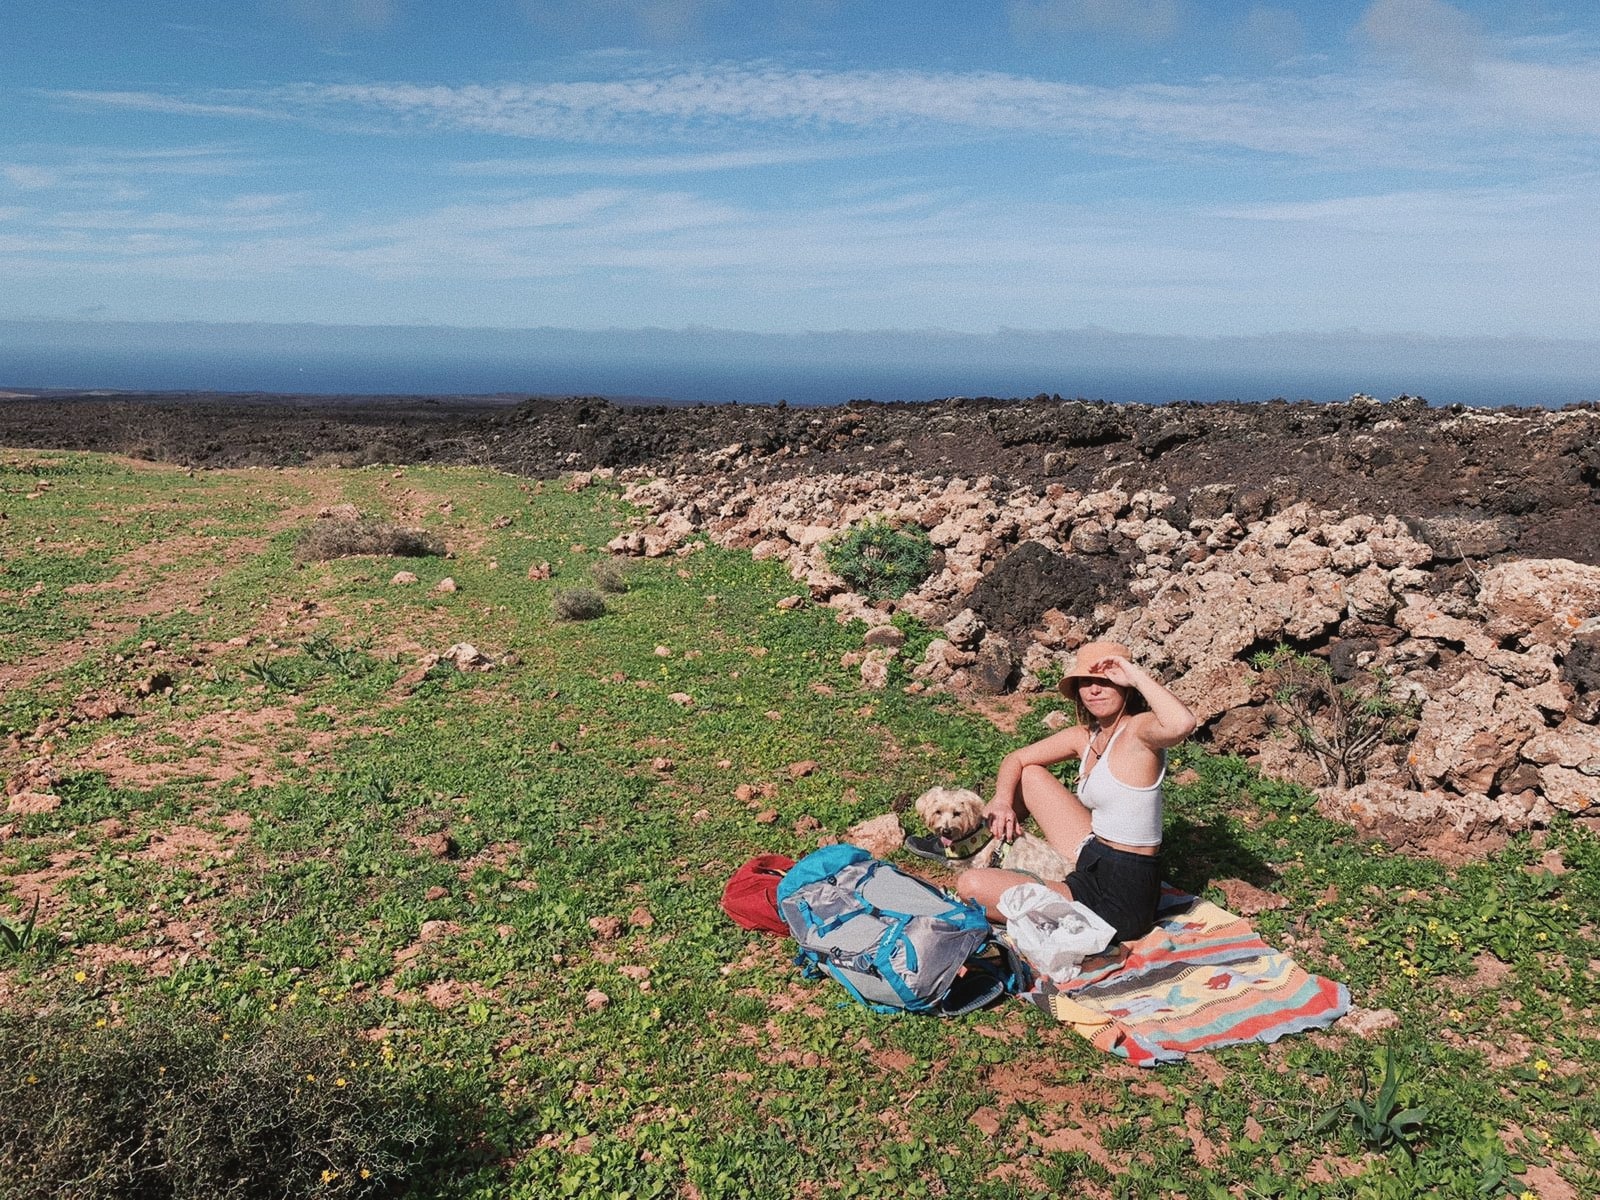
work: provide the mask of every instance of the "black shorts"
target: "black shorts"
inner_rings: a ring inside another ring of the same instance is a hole
[[[1119,941],[1133,940],[1144,935],[1153,927],[1160,894],[1162,872],[1158,855],[1143,855],[1113,848],[1092,837],[1081,849],[1076,866],[1065,880],[1075,899],[1083,903],[1112,926]]]

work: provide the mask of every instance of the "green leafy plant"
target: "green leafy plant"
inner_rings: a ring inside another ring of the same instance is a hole
[[[242,668],[243,674],[273,690],[287,690],[291,685],[292,681],[287,671],[267,658],[262,657],[254,660]]]
[[[1406,1106],[1401,1098],[1403,1076],[1392,1048],[1378,1051],[1377,1058],[1382,1067],[1382,1075],[1376,1093],[1372,1093],[1370,1076],[1363,1065],[1361,1094],[1345,1101],[1342,1111],[1350,1117],[1356,1134],[1370,1149],[1383,1150],[1398,1145],[1410,1156],[1415,1153],[1413,1143],[1427,1122],[1429,1111],[1426,1106]]]
[[[0,920],[0,947],[12,956],[21,956],[33,948],[36,938],[36,921],[41,898],[36,892],[32,908],[25,922],[15,926]]]
[[[1272,701],[1289,716],[1290,727],[1303,748],[1312,753],[1329,785],[1345,789],[1364,780],[1368,761],[1381,742],[1402,736],[1417,717],[1416,705],[1395,699],[1389,678],[1381,672],[1368,672],[1360,681],[1340,682],[1324,660],[1281,644],[1252,658],[1251,666],[1265,676],[1272,687]]]
[[[358,679],[370,673],[374,665],[371,656],[365,653],[365,647],[340,647],[325,635],[319,634],[307,640],[302,648],[306,655],[346,679]]]
[[[931,572],[936,552],[926,533],[915,525],[896,526],[884,519],[874,518],[855,526],[827,544],[824,555],[829,567],[856,591],[872,599],[897,599],[924,581]]]

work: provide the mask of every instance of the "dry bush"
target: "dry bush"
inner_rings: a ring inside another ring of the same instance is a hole
[[[607,610],[604,599],[599,592],[589,588],[572,588],[556,591],[552,597],[552,607],[557,618],[561,620],[590,620],[604,615]]]
[[[591,580],[602,592],[618,594],[628,591],[627,572],[623,564],[613,559],[602,559],[594,564],[591,570]]]
[[[423,530],[398,526],[387,522],[363,518],[355,520],[319,520],[302,531],[296,543],[296,556],[303,560],[324,560],[357,555],[412,557],[435,556],[445,554],[444,544]]]
[[[433,1084],[368,1062],[372,1048],[357,1035],[295,1021],[225,1035],[220,1026],[192,1016],[154,1012],[130,1018],[123,1028],[85,1029],[64,1016],[35,1020],[0,1013],[0,1057],[8,1066],[0,1081],[0,1193],[12,1200],[251,1200],[312,1195],[345,1200],[392,1195],[407,1187],[427,1187],[453,1155],[463,1113]]]

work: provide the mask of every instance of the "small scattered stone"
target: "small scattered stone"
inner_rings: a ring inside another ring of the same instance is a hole
[[[793,827],[794,833],[798,836],[803,836],[821,828],[821,822],[815,817],[808,814],[803,816],[796,821]]]
[[[804,603],[804,598],[799,595],[790,595],[779,599],[776,603],[776,607],[780,610],[786,611],[795,609]]]
[[[593,1013],[608,1007],[612,1000],[606,993],[598,989],[591,989],[585,994],[585,1008]]]
[[[449,893],[445,887],[438,885],[433,885],[425,892],[425,900],[431,902],[445,898]]]
[[[171,675],[165,672],[155,672],[143,679],[137,686],[136,690],[140,696],[146,697],[170,691],[173,686],[173,680]]]
[[[846,830],[843,839],[847,843],[859,846],[878,858],[882,858],[901,848],[905,836],[897,815],[891,812],[857,823]]]
[[[1346,1015],[1337,1026],[1356,1036],[1371,1040],[1376,1035],[1390,1029],[1398,1028],[1401,1022],[1397,1014],[1387,1008],[1367,1009],[1352,1004]]]
[[[657,645],[654,649],[654,656],[664,658],[671,657],[672,651],[668,646],[662,645]]]
[[[1264,890],[1239,879],[1224,879],[1215,884],[1224,896],[1224,907],[1229,911],[1241,916],[1253,916],[1265,911],[1279,909],[1287,906],[1289,902],[1287,898]]]
[[[755,815],[754,820],[757,824],[764,825],[769,825],[776,822],[778,815],[776,811],[772,809],[765,809]]]
[[[599,939],[608,941],[617,939],[622,931],[622,922],[619,917],[611,916],[589,918],[588,927],[596,934]]]
[[[458,591],[458,586],[452,577],[446,577],[437,583],[433,589],[434,593],[447,594],[452,594]]]
[[[439,859],[454,858],[458,852],[458,847],[452,838],[443,832],[415,836],[411,842],[418,850]]]
[[[752,786],[748,784],[740,784],[734,790],[734,795],[735,799],[742,803],[748,804],[756,796],[756,789]]]
[[[661,772],[670,772],[674,769],[675,765],[672,759],[665,757],[657,757],[651,760],[651,767],[654,771]]]
[[[670,694],[668,698],[673,702],[681,706],[688,707],[693,705],[694,701],[692,696],[683,692],[675,692]]]
[[[632,928],[648,929],[653,927],[656,919],[647,907],[639,905],[629,915],[628,923]]]
[[[532,580],[545,580],[552,577],[552,570],[550,562],[539,562],[529,566],[527,570],[527,579]]]
[[[16,815],[39,815],[56,811],[61,807],[62,802],[61,797],[56,794],[24,791],[10,797],[7,804],[7,812]]]
[[[391,586],[396,586],[413,585],[419,583],[419,578],[415,573],[406,570],[402,570],[395,573],[392,577],[390,581]]]
[[[492,669],[494,663],[474,645],[465,642],[452,645],[440,656],[440,660],[449,662],[462,672],[480,672]]]
[[[790,763],[787,769],[790,778],[797,780],[811,775],[818,769],[818,763],[813,760],[805,760]]]

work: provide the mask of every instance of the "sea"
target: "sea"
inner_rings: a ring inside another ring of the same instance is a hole
[[[502,333],[407,331],[380,337],[371,329],[328,330],[325,326],[295,338],[277,327],[228,327],[228,334],[172,338],[169,326],[111,325],[95,327],[62,322],[41,338],[38,324],[0,322],[0,392],[77,391],[268,393],[301,396],[604,396],[620,403],[832,406],[857,400],[923,402],[956,396],[1007,398],[1055,396],[1122,403],[1344,401],[1357,392],[1383,399],[1410,394],[1435,405],[1559,407],[1600,401],[1600,370],[1546,373],[1484,359],[1454,368],[1450,357],[1432,354],[1415,363],[1382,364],[1371,356],[1316,354],[1303,361],[1271,354],[1210,354],[1204,362],[1122,348],[1110,355],[1094,344],[1049,355],[1010,353],[993,342],[899,336],[876,354],[876,343],[835,339],[826,343],[654,331],[598,336],[547,332],[519,339]]]

